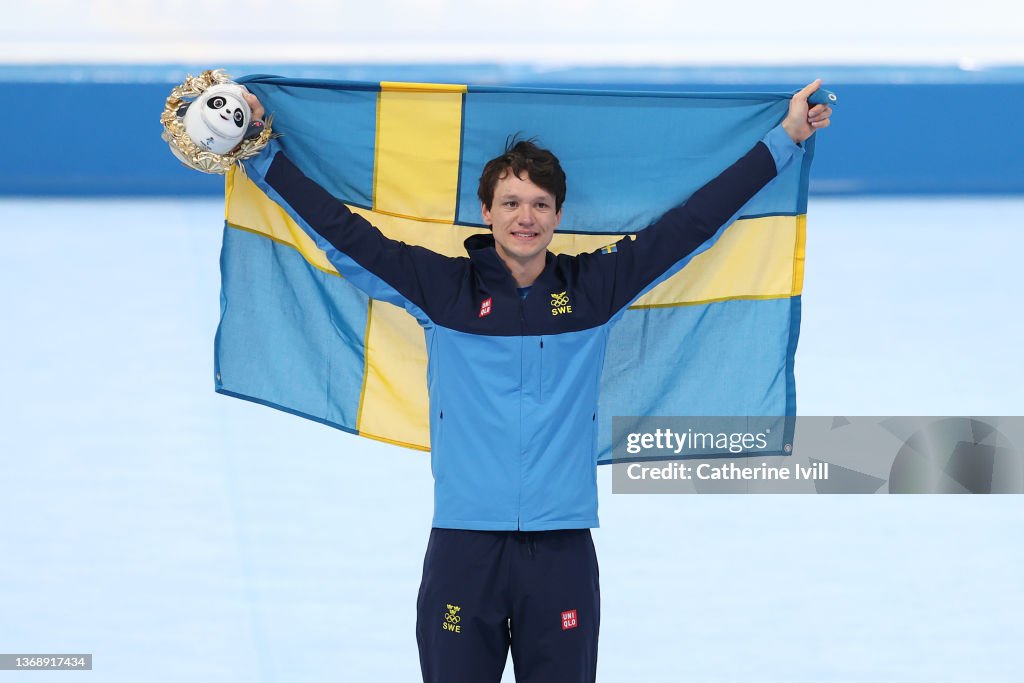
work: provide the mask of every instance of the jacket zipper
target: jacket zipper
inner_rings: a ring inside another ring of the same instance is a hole
[[[523,463],[524,459],[523,426],[523,395],[525,387],[525,374],[523,354],[525,350],[525,341],[521,341],[521,357],[520,406],[520,443],[519,448],[520,452],[518,461],[520,479],[517,494],[516,519],[516,529],[521,530],[521,509],[523,482]],[[525,301],[519,296],[521,331],[522,335],[521,339],[525,339],[526,334]]]
[[[544,384],[543,380],[544,372],[544,341],[542,336],[539,343],[540,349],[538,365],[538,389],[539,403],[544,403]]]

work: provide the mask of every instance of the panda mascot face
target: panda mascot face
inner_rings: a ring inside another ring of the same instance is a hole
[[[250,122],[251,112],[243,97],[242,87],[231,84],[218,84],[210,87],[188,107],[184,115],[184,125],[189,136],[194,142],[205,150],[219,154],[228,153],[242,141]]]

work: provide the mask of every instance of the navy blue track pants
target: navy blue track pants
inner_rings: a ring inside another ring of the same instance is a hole
[[[500,683],[510,646],[517,683],[591,683],[595,682],[600,611],[598,563],[589,529],[524,532],[464,530],[433,528],[430,535],[417,604],[417,638],[424,683]]]

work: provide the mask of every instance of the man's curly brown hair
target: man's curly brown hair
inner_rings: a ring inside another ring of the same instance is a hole
[[[555,196],[555,211],[560,211],[566,195],[566,177],[558,159],[553,153],[536,145],[533,140],[521,140],[514,136],[507,141],[504,153],[488,162],[481,175],[478,188],[478,198],[490,211],[493,200],[495,188],[499,180],[506,177],[510,171],[523,180],[525,173],[530,181]]]

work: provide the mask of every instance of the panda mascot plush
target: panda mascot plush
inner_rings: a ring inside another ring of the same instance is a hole
[[[175,88],[167,99],[161,119],[164,129],[162,136],[176,157],[188,167],[208,173],[224,174],[235,164],[258,153],[266,144],[271,135],[269,122],[251,121],[251,111],[244,98],[244,89],[230,80],[224,70],[211,70],[194,77],[190,75],[183,84]]]

